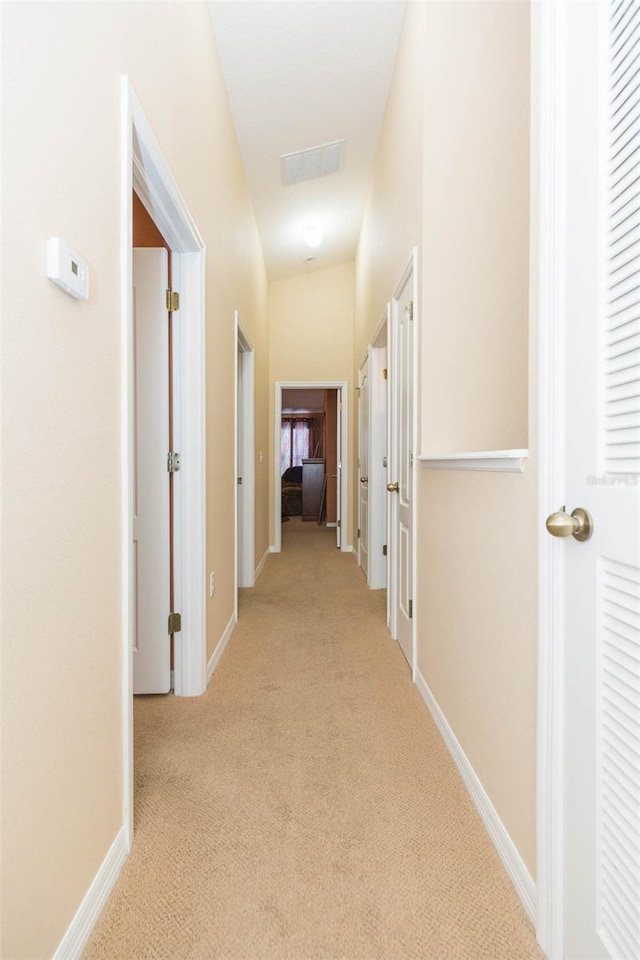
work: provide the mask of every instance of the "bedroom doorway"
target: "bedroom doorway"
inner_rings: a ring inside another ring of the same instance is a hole
[[[238,588],[252,587],[255,581],[254,508],[255,469],[254,436],[254,349],[236,310],[234,316],[236,332],[236,391],[235,426],[236,449],[235,453],[236,471],[236,609],[237,614]]]
[[[344,533],[347,529],[347,470],[343,451],[347,450],[347,382],[277,382],[276,387],[274,437],[274,516],[275,520],[274,543],[275,553],[282,550],[282,522],[310,523],[335,529],[336,547],[350,552],[351,548]]]

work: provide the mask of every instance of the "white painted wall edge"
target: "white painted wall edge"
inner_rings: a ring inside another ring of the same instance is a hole
[[[525,449],[516,449],[514,450],[467,452],[461,453],[430,455],[419,455],[417,459],[426,469],[478,471],[509,472],[524,472],[524,461],[529,455],[529,451]]]
[[[99,916],[120,874],[128,855],[127,831],[126,825],[122,825],[68,928],[53,956],[53,960],[79,960]]]
[[[216,647],[207,664],[206,673],[206,680],[207,686],[224,652],[237,623],[237,618],[234,610]]]
[[[433,719],[461,775],[468,792],[518,894],[529,918],[535,926],[537,913],[537,893],[536,886],[506,828],[492,804],[490,799],[429,688],[420,671],[416,668],[415,684]]]
[[[254,577],[254,586],[257,581],[262,571],[269,556],[273,551],[273,547],[267,547],[262,557],[255,570]]]

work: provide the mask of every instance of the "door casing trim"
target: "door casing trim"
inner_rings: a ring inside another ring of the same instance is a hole
[[[304,389],[317,390],[340,389],[341,413],[341,475],[340,502],[341,544],[340,548],[342,552],[352,552],[351,533],[349,526],[348,493],[350,453],[348,381],[276,381],[275,385],[273,462],[274,492],[274,538],[271,552],[281,553],[282,543],[280,453],[280,435],[282,412],[282,389],[300,390]]]
[[[537,343],[538,381],[538,641],[537,782],[536,810],[537,828],[537,938],[544,953],[559,960],[564,954],[564,832],[563,813],[564,791],[564,605],[564,570],[560,544],[548,535],[545,526],[546,517],[563,503],[564,490],[565,302],[565,144],[564,117],[566,101],[566,3],[532,3],[531,7],[532,47],[531,100],[531,293],[530,314],[538,318]],[[530,352],[535,357],[536,345],[532,338]]]
[[[253,587],[255,582],[255,487],[254,412],[255,350],[236,310],[234,311],[235,341],[234,442],[234,464],[238,463],[238,454],[242,452],[242,485],[236,484],[235,511],[235,614],[237,620],[238,612],[238,588]],[[242,385],[242,405],[243,423],[241,452],[238,443],[238,432],[240,412],[238,406],[238,382]],[[243,521],[241,543],[238,542],[238,512],[241,508]],[[242,559],[242,570],[238,569],[238,550]],[[240,365],[242,365],[242,376],[240,380]]]

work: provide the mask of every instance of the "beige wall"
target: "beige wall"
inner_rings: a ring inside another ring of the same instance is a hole
[[[465,2],[427,4],[424,127],[424,186],[423,305],[422,450],[432,452],[505,449],[527,447],[528,213],[529,110],[525,109],[529,93],[529,24],[528,3]]]
[[[409,3],[407,7],[375,165],[370,193],[364,215],[355,264],[354,380],[357,384],[358,372],[370,343],[410,259],[414,247],[420,247],[422,234],[423,130],[423,110],[425,3]],[[352,496],[357,504],[358,490],[358,476],[353,471]],[[357,512],[352,518],[352,542],[357,543]]]
[[[52,955],[123,821],[122,794],[121,440],[120,251],[120,74],[129,75],[207,246],[208,566],[217,572],[216,599],[208,602],[208,648],[211,653],[233,611],[233,434],[228,412],[233,403],[233,309],[237,307],[258,351],[256,447],[267,451],[266,283],[260,246],[216,58],[206,3],[3,4],[3,509],[3,957],[43,958]],[[50,235],[64,236],[90,262],[92,294],[88,303],[74,302],[45,279],[45,243]],[[256,553],[261,555],[268,543],[267,463],[257,465]]]
[[[274,420],[275,383],[279,381],[313,381],[318,382],[347,381],[349,385],[349,446],[352,455],[354,433],[353,418],[355,408],[353,382],[354,271],[352,262],[288,279],[275,281],[269,283],[269,307],[270,407],[272,425]],[[275,445],[272,426],[271,442],[270,473],[273,478]],[[273,480],[270,500],[273,525]],[[349,517],[353,516],[351,496],[348,503]]]
[[[356,262],[356,356],[359,360],[398,281],[413,244],[420,247],[420,452],[457,452],[530,446],[533,454],[535,406],[528,366],[528,247],[529,11],[527,3],[409,4]],[[531,873],[535,876],[536,586],[536,466],[532,454],[523,476],[418,470],[417,524],[418,528],[417,664]]]

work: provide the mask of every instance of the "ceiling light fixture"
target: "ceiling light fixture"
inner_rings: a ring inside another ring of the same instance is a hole
[[[306,228],[304,236],[305,241],[309,247],[314,248],[318,247],[321,243],[323,239],[322,233],[318,227],[314,225],[311,225]]]

